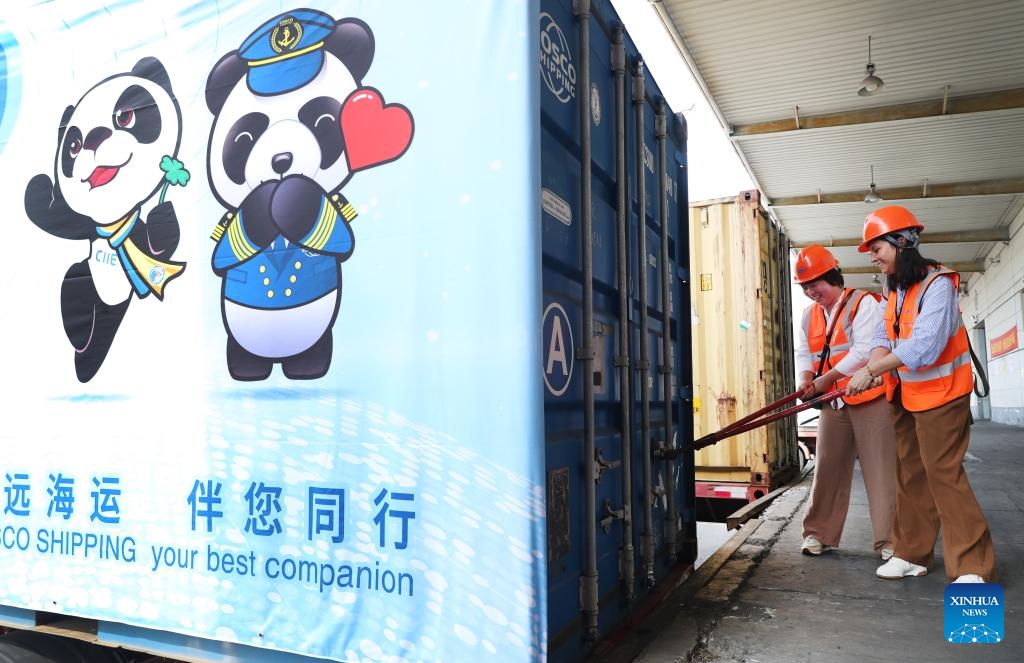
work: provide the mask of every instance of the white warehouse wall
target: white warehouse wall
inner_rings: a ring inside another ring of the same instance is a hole
[[[1019,232],[1024,225],[1024,210],[1019,210],[1010,226],[1010,243],[995,243],[985,258],[986,272],[969,275],[961,300],[964,321],[970,332],[970,338],[976,352],[983,360],[987,358],[987,371],[991,390],[987,402],[972,395],[972,407],[976,417],[1006,424],[1024,425],[1024,310],[1024,233]],[[992,341],[1015,331],[1018,347],[997,357],[992,357]]]

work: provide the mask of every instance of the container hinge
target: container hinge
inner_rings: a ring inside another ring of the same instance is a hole
[[[660,497],[664,495],[666,491],[664,485],[664,481],[663,477],[659,473],[658,481],[657,485],[653,486],[651,490],[651,494],[656,498]]]
[[[677,267],[677,276],[679,280],[685,283],[688,283],[690,279],[690,274],[688,269],[684,267]]]
[[[650,367],[650,360],[637,360],[637,371],[648,371]]]
[[[596,574],[590,575],[585,574],[580,576],[580,604],[581,610],[588,606],[596,606],[598,594],[598,578]]]
[[[611,70],[617,73],[625,71],[626,65],[625,48],[623,40],[623,36],[624,30],[620,25],[615,28],[611,52]]]
[[[635,597],[634,583],[635,569],[635,551],[631,545],[627,545],[619,549],[619,578],[623,580],[624,590],[624,596],[628,602],[632,602]]]
[[[595,449],[595,470],[593,480],[594,478],[595,483],[599,483],[602,475],[605,471],[616,468],[621,464],[621,460],[611,461],[607,461],[603,456],[601,449]]]
[[[663,537],[664,547],[668,554],[670,560],[674,560],[679,553],[678,531],[677,522],[667,517],[663,520]]]
[[[656,138],[663,138],[667,136],[667,120],[663,108],[663,101],[659,103],[659,108],[655,118],[655,134]]]
[[[672,367],[668,365],[663,365],[658,368],[658,374],[664,375],[672,373],[673,371]]]
[[[581,346],[576,349],[575,355],[576,359],[583,361],[593,361],[596,357],[596,352],[592,346]]]
[[[676,140],[681,143],[686,141],[687,138],[688,126],[684,112],[676,112],[674,115],[677,121],[675,128]]]
[[[615,355],[613,358],[613,365],[616,367],[629,367],[630,363],[630,358],[627,356]]]
[[[645,102],[644,63],[642,59],[637,59],[635,63],[635,69],[634,76],[632,80],[632,102],[635,104],[640,104]]]
[[[692,387],[688,386],[678,388],[678,398],[688,401],[692,399],[693,396]]]
[[[625,508],[613,509],[611,498],[605,498],[603,506],[603,516],[600,521],[600,525],[605,533],[610,533],[611,526],[614,521],[624,519],[625,513]]]

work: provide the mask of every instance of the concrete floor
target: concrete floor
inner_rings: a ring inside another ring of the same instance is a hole
[[[1024,428],[979,422],[972,430],[972,441],[965,467],[989,523],[995,543],[999,581],[1004,590],[1005,641],[998,644],[949,644],[944,634],[943,593],[947,583],[941,557],[941,542],[927,576],[896,581],[879,580],[874,573],[880,562],[872,551],[866,499],[859,471],[855,477],[850,510],[840,548],[817,558],[800,554],[802,513],[810,489],[811,475],[777,499],[761,517],[744,525],[657,609],[610,649],[600,649],[590,660],[595,663],[674,663],[679,662],[764,663],[898,661],[995,663],[1024,661],[1024,516],[1024,493],[1020,490],[1024,469]]]

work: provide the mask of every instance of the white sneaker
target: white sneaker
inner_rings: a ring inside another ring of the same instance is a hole
[[[974,574],[966,574],[960,576],[952,582],[957,583],[984,583],[983,578],[978,575]]]
[[[924,576],[928,572],[926,567],[914,564],[900,558],[894,556],[876,570],[876,575],[881,578],[888,579],[899,579],[910,576]]]
[[[804,539],[801,550],[804,555],[814,556],[818,556],[827,551],[831,550],[831,547],[822,543],[813,536],[809,536]]]
[[[884,562],[890,560],[894,554],[894,550],[890,547],[885,547],[881,549],[880,554],[881,560]]]

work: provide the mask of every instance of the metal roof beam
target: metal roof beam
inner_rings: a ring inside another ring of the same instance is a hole
[[[984,261],[979,260],[975,261],[967,261],[943,263],[947,268],[960,273],[967,272],[985,272],[985,266]],[[877,267],[871,265],[863,266],[860,265],[856,266],[840,266],[841,273],[849,275],[854,274],[876,274],[880,273]]]
[[[1003,91],[970,95],[857,110],[818,115],[800,116],[798,112],[793,116],[771,121],[733,126],[729,136],[737,139],[746,137],[804,130],[913,119],[1024,108],[1024,87]]]
[[[1024,178],[1013,178],[1004,180],[995,180],[941,184],[928,183],[920,186],[901,187],[877,189],[877,193],[886,201],[907,200],[934,198],[991,195],[1024,193]],[[775,198],[770,201],[771,207],[837,203],[862,202],[867,191],[862,189],[854,192],[826,193]]]
[[[1008,242],[1010,238],[1010,230],[1008,226],[999,228],[970,230],[960,231],[936,232],[927,231],[920,235],[920,243],[954,243],[987,242],[999,241]],[[834,239],[793,243],[792,248],[801,249],[813,244],[818,244],[828,247],[842,247],[859,246],[863,241],[861,237],[852,238]]]
[[[724,131],[728,132],[731,128],[721,108],[710,89],[689,49],[686,45],[670,13],[660,0],[656,0],[652,5],[662,24],[672,39],[687,68],[701,91],[710,108],[715,115]],[[739,145],[731,143],[733,149],[754,185],[759,191],[764,192],[758,178],[750,164],[746,155]]]

